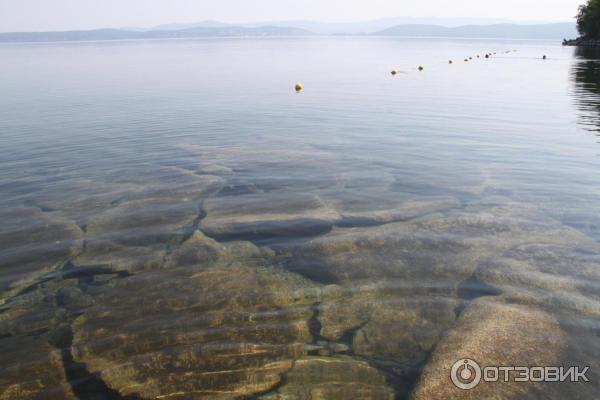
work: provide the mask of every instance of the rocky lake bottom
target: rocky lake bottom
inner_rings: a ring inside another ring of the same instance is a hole
[[[291,169],[316,168],[327,161],[326,153],[312,153],[313,163],[305,168],[303,152],[223,152],[199,146],[186,146],[197,166],[147,166],[133,177],[117,175],[109,182],[69,182],[69,199],[50,199],[2,211],[3,296],[0,317],[3,372],[0,377],[1,399],[301,399],[488,398],[592,398],[597,391],[600,356],[600,244],[582,232],[561,223],[527,204],[519,203],[489,191],[485,179],[460,189],[479,198],[468,203],[453,196],[406,196],[394,191],[394,176],[337,175],[333,169],[329,180],[309,187],[288,182],[279,188],[246,181],[237,170],[239,163],[252,170],[274,161]],[[591,365],[593,383],[482,385],[468,394],[452,386],[447,378],[451,363],[465,355],[496,365]],[[354,189],[367,179],[369,194]]]

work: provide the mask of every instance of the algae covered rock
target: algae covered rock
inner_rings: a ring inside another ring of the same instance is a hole
[[[366,362],[346,357],[306,357],[295,361],[293,367],[286,375],[285,383],[274,392],[260,397],[264,400],[337,400],[354,399],[377,400],[391,400],[395,399],[395,393],[386,383],[385,376]]]
[[[147,272],[109,284],[105,291],[96,297],[96,304],[74,323],[74,352],[76,360],[86,364],[91,373],[98,374],[107,385],[125,395],[136,394],[143,398],[169,397],[173,398],[232,399],[251,395],[269,390],[279,383],[283,374],[292,368],[293,362],[304,354],[304,346],[311,341],[308,322],[312,314],[309,299],[297,294],[308,284],[304,281],[285,273],[269,269],[252,269],[240,266],[232,266],[227,268],[199,269],[187,268]]]

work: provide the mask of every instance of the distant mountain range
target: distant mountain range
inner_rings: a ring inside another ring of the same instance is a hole
[[[231,25],[215,21],[207,21],[190,24],[172,24],[162,25],[147,29],[140,28],[106,29],[79,31],[27,32],[0,33],[0,42],[37,42],[156,39],[212,37],[244,37],[277,36],[341,35],[367,35],[417,37],[505,38],[514,39],[543,39],[558,40],[577,36],[575,22],[553,23],[531,23],[527,24],[505,23],[496,23],[503,20],[484,20],[488,22],[497,22],[492,24],[458,24],[472,21],[483,21],[465,18],[459,19],[419,18],[399,17],[354,23],[327,23],[307,21],[290,21],[237,25]],[[416,23],[420,21],[436,21],[440,23]]]
[[[477,38],[495,38],[518,39],[558,39],[569,38],[578,36],[575,24],[569,23],[556,23],[554,24],[532,25],[498,24],[484,26],[478,25],[471,25],[455,27],[445,27],[434,25],[402,25],[389,28],[376,33],[376,35],[385,36],[426,37]]]
[[[234,26],[225,26],[223,27],[197,27],[185,29],[173,30],[161,29],[145,31],[116,29],[102,29],[86,31],[68,31],[0,33],[0,42],[48,42],[81,41],[118,40],[147,39],[165,39],[211,37],[233,37],[286,36],[301,36],[312,35],[312,33],[303,29],[295,28],[271,27],[267,26],[254,28]]]
[[[392,27],[404,25],[434,25],[442,27],[456,27],[468,25],[487,25],[504,24],[527,25],[539,25],[553,23],[548,21],[519,21],[519,22],[503,19],[481,18],[444,18],[428,17],[424,18],[416,17],[392,17],[360,22],[340,23],[333,23],[310,21],[271,21],[243,25],[252,27],[263,26],[294,27],[308,30],[317,34],[325,35],[336,34],[370,34],[388,29]],[[574,26],[574,22],[569,23]],[[559,21],[568,23],[568,21]]]

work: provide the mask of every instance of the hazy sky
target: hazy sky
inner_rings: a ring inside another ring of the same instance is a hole
[[[174,22],[184,23],[213,19],[225,22],[252,22],[268,20],[307,19],[325,21],[353,21],[396,16],[473,17],[504,18],[520,20],[569,20],[576,14],[577,7],[583,0],[357,0],[0,0],[0,31],[26,31],[76,29],[86,29],[102,27],[125,27],[136,26],[145,27]]]

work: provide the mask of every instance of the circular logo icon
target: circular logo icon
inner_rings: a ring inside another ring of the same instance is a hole
[[[475,388],[480,383],[482,376],[482,372],[480,366],[476,361],[469,359],[460,359],[452,366],[451,373],[451,379],[454,385],[459,388],[465,390],[469,390]]]

